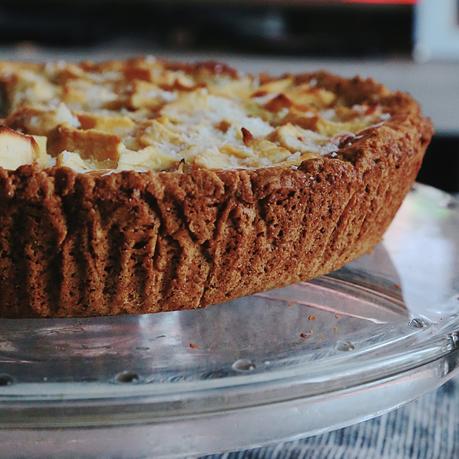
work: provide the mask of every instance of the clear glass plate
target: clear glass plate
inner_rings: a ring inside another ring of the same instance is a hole
[[[408,196],[383,241],[373,252],[336,272],[313,281],[251,296],[202,310],[146,315],[83,319],[0,320],[0,456],[49,457],[175,457],[257,446],[270,442],[318,433],[379,415],[441,385],[457,371],[459,360],[459,205],[451,196],[429,187],[416,185]]]

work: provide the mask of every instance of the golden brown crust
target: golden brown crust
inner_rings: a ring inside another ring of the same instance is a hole
[[[44,170],[35,165],[22,166],[15,171],[0,170],[0,317],[66,317],[155,312],[196,308],[311,278],[336,269],[372,248],[381,238],[416,176],[432,132],[431,123],[420,114],[419,107],[409,96],[399,93],[392,94],[371,80],[345,80],[322,72],[295,77],[299,79],[317,79],[320,85],[334,90],[353,103],[377,98],[393,116],[381,126],[370,128],[351,140],[344,139],[336,158],[325,157],[304,161],[299,168],[275,167],[251,170],[211,170],[195,168],[187,172],[135,172],[79,174],[70,169],[56,167]]]

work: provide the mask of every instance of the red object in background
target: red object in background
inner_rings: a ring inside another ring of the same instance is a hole
[[[385,5],[383,4],[392,5],[415,5],[417,2],[417,0],[344,0],[345,3],[364,4],[372,4]]]

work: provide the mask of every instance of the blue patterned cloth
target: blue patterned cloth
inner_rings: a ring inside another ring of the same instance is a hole
[[[205,456],[206,459],[398,459],[459,459],[459,378],[447,383],[435,392],[427,394],[415,402],[380,417],[349,427],[325,434],[301,440],[283,443],[267,447],[219,455]]]

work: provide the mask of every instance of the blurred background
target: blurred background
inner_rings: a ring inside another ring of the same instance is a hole
[[[348,76],[357,74],[374,77],[392,88],[408,91],[421,102],[425,113],[432,118],[436,131],[418,180],[459,194],[459,0],[181,0],[119,0],[115,1],[93,0],[0,0],[0,59],[99,59],[137,55],[145,53],[185,60],[208,59],[223,60],[245,71],[266,71],[271,73],[298,72],[321,68]]]

